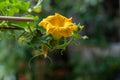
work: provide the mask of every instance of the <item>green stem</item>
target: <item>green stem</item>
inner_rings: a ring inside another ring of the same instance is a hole
[[[0,10],[1,14],[4,15],[5,15],[4,11],[2,10]]]
[[[32,35],[34,36],[34,34],[29,25],[29,23],[26,24],[28,24],[28,28]]]
[[[25,30],[23,28],[13,27],[0,27],[0,30]]]
[[[0,26],[4,25],[6,22],[7,21],[2,21],[0,24]]]
[[[43,54],[39,54],[34,56],[29,60],[28,65],[30,69],[31,67],[31,61],[35,58]]]
[[[72,39],[71,39],[67,42],[64,43],[64,44],[56,46],[57,49],[62,49],[67,46],[74,41],[74,40],[73,36]],[[66,40],[65,39],[65,41],[66,41]]]
[[[68,45],[74,41],[74,40],[73,36],[72,39],[66,44]]]
[[[6,24],[8,25],[5,25],[6,21],[2,21],[2,23],[0,25],[0,30],[24,30],[24,28],[18,27],[20,26],[9,24],[11,25]]]
[[[42,2],[44,0],[38,0],[37,4],[34,6],[34,8],[39,6]]]

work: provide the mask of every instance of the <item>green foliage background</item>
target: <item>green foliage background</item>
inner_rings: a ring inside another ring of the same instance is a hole
[[[32,56],[40,53],[36,50],[32,50],[34,49],[24,43],[19,43],[15,38],[19,36],[24,32],[19,30],[15,31],[11,31],[1,30],[0,33],[0,79],[2,80],[2,79],[10,74],[12,74],[16,75],[17,79],[20,80],[18,75],[24,75],[23,77],[27,76],[26,80],[60,80],[58,79],[65,80],[87,80],[89,77],[89,80],[101,80],[101,76],[103,80],[109,80],[111,75],[113,75],[114,71],[118,69],[119,71],[120,61],[118,56],[118,58],[108,57],[107,58],[95,57],[95,61],[88,61],[84,63],[79,59],[78,55],[74,54],[72,58],[71,60],[71,58],[61,66],[58,65],[61,63],[55,63],[54,59],[53,58],[53,62],[52,66],[48,64],[50,64],[50,63],[48,59],[44,59],[43,56],[38,57],[32,60],[30,64],[31,64],[31,68],[29,68],[29,61],[32,57]],[[116,12],[115,16],[111,16],[114,15],[108,12],[104,7],[103,2],[104,4],[104,0],[63,0],[65,1],[57,0],[43,0],[42,4],[38,6],[42,9],[42,12],[38,13],[34,12],[35,11],[29,12],[28,9],[33,9],[34,6],[37,2],[37,0],[0,0],[0,16],[16,16],[31,17],[39,21],[41,20],[47,16],[55,13],[56,12],[60,13],[68,17],[73,17],[73,21],[79,23],[86,26],[81,34],[85,34],[89,36],[88,40],[79,41],[77,42],[82,44],[82,46],[87,46],[85,47],[94,46],[98,46],[103,48],[108,47],[111,43],[120,41],[119,40],[117,30],[119,30],[119,25],[117,22],[119,21],[118,12]],[[17,23],[15,22],[0,21],[0,27],[2,27],[8,25],[16,25],[21,28],[25,28],[25,30],[28,30],[28,23],[26,22],[19,22]],[[26,39],[22,39],[27,41],[28,43],[31,38],[32,37],[28,35],[32,34],[28,31],[25,35]],[[29,23],[32,27],[30,28],[33,28],[38,23],[37,21],[34,23]],[[55,55],[54,53],[60,53],[60,51],[58,52],[54,52],[49,55],[54,58],[57,58],[53,56],[50,55]],[[55,74],[55,71],[57,67],[58,69],[58,76],[57,74],[57,70]],[[59,75],[59,73],[60,71],[64,72]],[[60,78],[61,76],[62,75],[65,77]],[[33,41],[34,45],[35,43],[33,39]],[[40,41],[39,40],[35,38],[36,40]],[[60,56],[62,55],[58,55],[56,56]],[[7,22],[7,24],[3,24],[6,23]],[[38,19],[39,16],[39,20]]]

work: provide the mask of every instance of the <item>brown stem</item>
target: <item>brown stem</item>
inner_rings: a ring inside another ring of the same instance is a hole
[[[32,22],[34,22],[34,19],[32,18],[28,18],[20,17],[16,17],[4,16],[0,16],[0,20],[8,20],[19,21]]]
[[[0,27],[0,30],[25,30],[23,28],[15,27]]]

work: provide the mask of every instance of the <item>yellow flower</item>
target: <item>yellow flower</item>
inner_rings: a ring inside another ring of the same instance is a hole
[[[37,25],[42,26],[46,29],[46,34],[51,34],[55,40],[57,40],[61,38],[62,37],[67,37],[71,36],[72,31],[78,30],[77,29],[76,24],[75,26],[72,22],[72,18],[67,18],[57,13],[55,13],[55,15],[48,16],[48,17],[44,19]]]

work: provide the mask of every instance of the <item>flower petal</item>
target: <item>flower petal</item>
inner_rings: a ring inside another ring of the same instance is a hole
[[[41,21],[41,22],[37,25],[42,26],[46,29],[46,34],[51,34],[55,40],[60,39],[62,37],[69,37],[71,35],[72,31],[77,30],[76,24],[75,26],[72,22],[72,18],[67,18],[57,13],[54,14],[56,15],[49,16]]]

